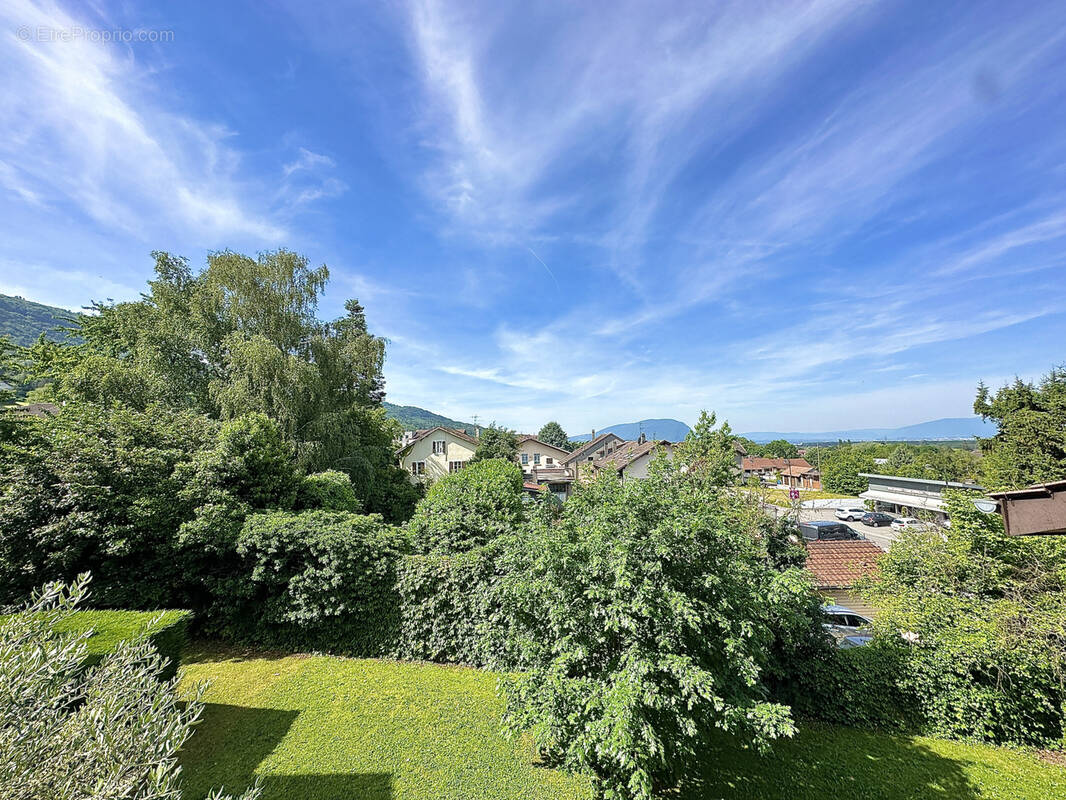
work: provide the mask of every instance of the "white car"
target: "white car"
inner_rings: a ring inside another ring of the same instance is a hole
[[[838,648],[845,649],[867,645],[872,641],[872,620],[846,607],[832,604],[823,606],[824,617],[823,627],[832,637]]]
[[[859,520],[869,511],[865,507],[857,506],[836,509],[835,515],[838,519],[848,521],[854,521]]]
[[[893,520],[891,526],[894,530],[901,531],[907,529],[925,529],[926,523],[914,517],[901,517]]]

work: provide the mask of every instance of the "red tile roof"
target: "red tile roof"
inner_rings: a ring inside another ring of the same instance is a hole
[[[782,458],[750,457],[742,459],[742,469],[747,470],[770,469],[781,471],[793,467],[801,467],[808,469],[813,466],[803,458],[786,459]]]
[[[798,466],[794,465],[789,468],[780,470],[780,475],[784,476],[797,477],[809,474],[817,475],[818,473],[816,469],[811,466]]]
[[[833,541],[814,540],[807,543],[807,554],[806,568],[813,574],[817,589],[841,589],[853,587],[860,578],[874,574],[878,560],[884,553],[878,546],[867,540]]]

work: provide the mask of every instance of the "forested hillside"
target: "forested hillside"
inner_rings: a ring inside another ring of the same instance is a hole
[[[77,315],[66,309],[39,304],[17,296],[0,295],[0,337],[7,335],[13,343],[23,346],[27,346],[37,339],[42,332],[47,332],[50,339],[59,340],[63,333],[54,330],[57,326],[70,327],[69,320]]]
[[[397,405],[384,401],[383,406],[388,417],[397,420],[405,430],[415,430],[441,426],[463,430],[473,435],[476,427],[471,423],[460,422],[418,407]]]

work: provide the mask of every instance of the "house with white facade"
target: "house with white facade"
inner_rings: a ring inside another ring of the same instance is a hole
[[[429,429],[416,431],[396,453],[400,465],[408,474],[411,482],[424,482],[436,480],[447,474],[460,471],[473,457],[477,444],[475,439],[462,431],[440,426]]]
[[[544,442],[531,435],[520,433],[517,437],[518,445],[518,460],[523,472],[527,475],[536,469],[563,467],[571,454],[567,451]]]

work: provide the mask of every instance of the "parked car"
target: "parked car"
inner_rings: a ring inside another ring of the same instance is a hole
[[[865,507],[856,505],[844,508],[838,508],[835,513],[836,517],[841,520],[852,521],[860,520],[868,511]]]
[[[926,523],[914,517],[902,517],[894,519],[891,523],[891,527],[895,530],[900,531],[907,529],[923,529],[927,527]]]
[[[813,521],[800,523],[799,528],[804,540],[856,540],[865,538],[861,534],[845,524],[826,520],[817,520]]]
[[[833,638],[839,648],[844,649],[866,645],[872,641],[872,620],[856,612],[849,608],[833,604],[823,607],[824,620],[823,627]]]
[[[888,526],[894,522],[895,518],[886,513],[880,512],[867,512],[861,517],[860,521],[865,525],[876,527]]]
[[[836,639],[836,644],[839,649],[846,649],[868,645],[873,639],[872,634],[864,633],[848,635]]]

